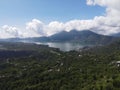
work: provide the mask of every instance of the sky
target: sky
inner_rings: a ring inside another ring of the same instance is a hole
[[[62,30],[69,31],[75,29],[80,31],[83,30],[90,30],[100,34],[108,35],[114,33],[118,33],[120,30],[120,17],[119,19],[120,13],[120,5],[119,7],[120,0],[0,0],[0,38],[13,38],[17,37],[22,38],[30,37],[34,37],[49,36],[59,32],[64,31]]]

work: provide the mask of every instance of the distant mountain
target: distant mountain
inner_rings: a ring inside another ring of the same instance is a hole
[[[114,41],[118,40],[118,38],[116,37],[108,36],[97,34],[94,32],[87,30],[80,31],[74,30],[69,31],[71,32],[63,31],[48,37],[41,37],[29,38],[19,39],[17,38],[12,40],[11,38],[10,41],[20,41],[35,42],[74,42],[86,44],[103,44],[101,45],[106,44],[108,44]],[[6,40],[9,41],[9,39]]]
[[[44,37],[32,38],[31,40],[35,41],[48,42],[76,42],[88,44],[108,44],[112,42],[117,40],[119,38],[111,37],[113,36],[108,36],[97,34],[93,32],[88,30],[80,31],[74,30],[69,31],[71,32],[63,31],[48,37]]]
[[[50,36],[51,40],[56,41],[70,41],[79,42],[88,40],[97,39],[98,39],[98,36],[101,36],[93,32],[88,30],[81,31],[73,30],[69,31],[71,32],[66,32],[64,31],[51,36],[51,38]]]
[[[119,33],[112,34],[109,36],[120,37],[120,31]]]

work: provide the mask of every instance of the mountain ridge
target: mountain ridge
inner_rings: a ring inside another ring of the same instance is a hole
[[[109,35],[115,37],[120,37],[120,32],[113,34]]]
[[[96,33],[89,30],[78,31],[76,30],[72,30],[69,32],[63,31],[59,33],[53,35],[49,37],[48,37],[50,42],[77,42],[82,43],[97,44],[108,44],[112,42],[117,40],[118,38],[110,36],[101,35]]]
[[[88,30],[79,31],[74,29],[68,32],[66,31],[62,31],[53,35],[47,37],[45,36],[41,37],[25,38],[20,38],[6,39],[6,41],[13,41],[17,42],[15,41],[20,42],[18,41],[22,42],[20,41],[35,42],[75,42],[89,44],[101,44],[103,45],[111,43],[119,39],[116,37],[111,36],[107,36],[95,33],[95,32]]]

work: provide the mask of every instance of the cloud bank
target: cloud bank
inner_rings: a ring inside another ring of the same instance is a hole
[[[116,33],[120,31],[120,17],[119,19],[120,13],[120,5],[119,7],[120,0],[87,0],[86,3],[88,5],[93,6],[98,5],[106,8],[106,11],[104,16],[96,16],[92,19],[88,20],[73,20],[66,22],[53,21],[47,24],[37,19],[33,19],[32,21],[26,23],[26,26],[24,30],[21,30],[20,28],[12,26],[5,25],[0,28],[0,38],[12,38],[17,37],[21,38],[30,37],[34,37],[49,36],[53,34],[57,33],[64,30],[67,31],[69,31],[73,29],[82,30],[88,30],[88,29],[97,33],[107,35],[114,33]]]

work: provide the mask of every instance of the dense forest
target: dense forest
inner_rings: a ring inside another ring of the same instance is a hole
[[[118,63],[116,62],[120,61],[120,42],[116,42],[114,43],[106,46],[102,46],[89,48],[85,48],[78,51],[74,51],[64,52],[56,48],[49,48],[48,46],[31,44],[15,43],[0,43],[0,90],[120,90],[120,68]]]

